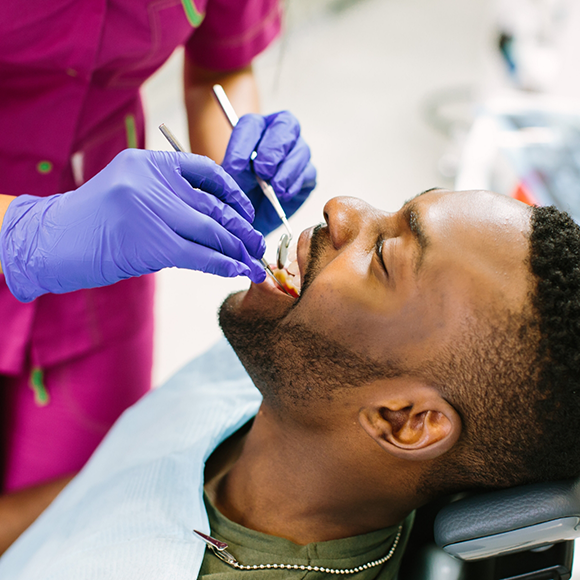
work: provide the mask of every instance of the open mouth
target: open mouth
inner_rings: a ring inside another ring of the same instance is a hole
[[[300,295],[301,283],[301,277],[297,257],[297,244],[292,244],[288,251],[288,265],[282,269],[273,269],[273,272],[276,278],[290,295],[296,298]]]

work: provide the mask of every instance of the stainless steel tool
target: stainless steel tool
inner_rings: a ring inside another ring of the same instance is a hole
[[[277,214],[281,220],[287,231],[287,234],[282,234],[277,249],[277,265],[280,269],[284,267],[286,263],[288,253],[288,249],[293,236],[287,217],[271,185],[256,175],[257,181],[264,194],[273,206]],[[233,129],[237,124],[239,119],[222,86],[217,84],[212,87],[215,98]],[[255,150],[250,158],[254,160],[257,154]]]

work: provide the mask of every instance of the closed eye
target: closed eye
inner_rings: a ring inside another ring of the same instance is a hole
[[[388,270],[384,261],[383,254],[383,246],[385,242],[385,238],[379,237],[376,242],[375,247],[375,252],[379,261],[380,264],[384,270],[388,277],[389,273]]]

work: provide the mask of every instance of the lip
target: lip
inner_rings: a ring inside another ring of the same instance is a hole
[[[295,299],[284,292],[274,281],[268,273],[265,280],[265,281],[259,284],[252,283],[251,286],[260,291],[266,292],[270,295],[279,295],[294,301]],[[275,267],[274,265],[271,265],[271,269]]]
[[[272,279],[268,273],[265,281],[259,284],[251,283],[249,290],[244,301],[248,306],[252,304],[256,306],[260,304],[262,308],[274,299],[278,301],[283,299],[289,304],[294,304],[297,299],[283,292]],[[308,259],[311,238],[314,226],[301,232],[297,244],[297,261],[302,281],[305,272]],[[270,265],[274,270],[276,265],[272,264]]]
[[[297,261],[299,269],[301,282],[302,281],[303,283],[305,274],[313,231],[316,226],[311,227],[306,229],[300,234],[297,245]]]

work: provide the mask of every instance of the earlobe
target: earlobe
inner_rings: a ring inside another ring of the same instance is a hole
[[[402,459],[417,461],[434,459],[451,449],[458,439],[461,431],[461,420],[456,410],[431,388],[425,387],[413,396],[400,399],[383,400],[379,403],[359,409],[359,422],[363,429],[387,452]]]

